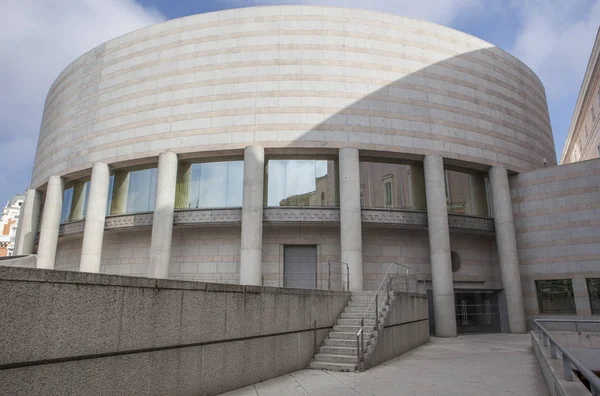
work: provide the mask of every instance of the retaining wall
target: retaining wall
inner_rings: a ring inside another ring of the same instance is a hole
[[[0,267],[0,352],[0,394],[13,395],[213,395],[274,377],[306,367],[350,298],[350,293],[316,290],[287,289],[154,279],[22,268]]]

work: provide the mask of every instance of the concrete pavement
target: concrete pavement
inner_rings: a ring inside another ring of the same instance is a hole
[[[431,342],[404,355],[362,373],[341,373],[306,369],[223,394],[229,396],[269,396],[273,395],[350,396],[426,396],[511,396],[520,395],[535,396],[548,394],[541,372],[532,351],[528,334],[486,334],[460,336],[456,338],[432,338]]]

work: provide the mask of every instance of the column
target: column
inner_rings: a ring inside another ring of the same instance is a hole
[[[159,155],[155,204],[153,216],[153,220],[150,255],[150,277],[157,278],[169,278],[169,269],[172,239],[172,234],[175,200],[177,175],[178,161],[177,154],[170,152],[164,152]]]
[[[363,284],[362,245],[362,226],[360,196],[360,185],[359,154],[358,149],[352,148],[342,148],[339,152],[340,198],[340,227],[341,249],[341,261],[349,265],[350,291],[363,291]]]
[[[21,210],[15,244],[15,255],[23,255],[32,254],[34,251],[35,236],[38,228],[41,205],[41,193],[35,189],[28,189],[26,193],[26,198]]]
[[[457,333],[456,326],[454,293],[453,292],[453,279],[446,198],[444,169],[442,156],[436,155],[427,155],[424,160],[424,168],[429,238],[432,280],[433,303],[436,337],[455,337]]]
[[[261,285],[262,267],[262,244],[263,212],[264,166],[264,149],[259,146],[246,146],[244,153],[244,169],[243,192],[241,235],[240,268],[240,284],[245,285]]]
[[[85,216],[85,222],[80,263],[80,271],[87,272],[98,273],[100,269],[104,230],[106,209],[108,197],[108,192],[110,180],[109,169],[108,165],[104,163],[94,163],[92,170],[91,181],[88,187],[90,188]]]
[[[492,196],[492,204],[499,260],[502,282],[506,298],[509,327],[511,333],[524,333],[526,329],[518,255],[514,225],[509,183],[507,171],[504,167],[496,166],[489,169],[489,177]]]
[[[38,249],[37,268],[49,269],[53,269],[55,261],[60,223],[64,190],[64,179],[59,176],[51,176],[48,181],[45,201],[40,230],[40,235]]]

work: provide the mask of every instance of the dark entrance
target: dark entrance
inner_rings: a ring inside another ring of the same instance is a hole
[[[498,293],[494,291],[473,291],[455,290],[455,305],[457,332],[462,334],[467,333],[495,333],[501,331],[499,310],[498,303]]]

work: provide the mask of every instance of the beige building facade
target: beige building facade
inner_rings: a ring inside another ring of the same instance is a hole
[[[560,160],[560,164],[565,164],[592,159],[600,158],[600,27],[590,56],[590,57],[579,94],[566,141]]]
[[[26,231],[18,238],[21,254],[38,252],[37,267],[188,280],[288,287],[376,290],[392,261],[416,270],[429,289],[433,332],[443,337],[471,331],[525,331],[525,315],[522,289],[534,278],[522,278],[524,258],[518,252],[519,220],[513,218],[514,178],[554,164],[555,152],[544,89],[536,75],[519,60],[485,41],[445,27],[390,14],[330,7],[286,6],[248,8],[196,15],[151,26],[107,42],[79,58],[58,77],[48,93],[26,208]]]

